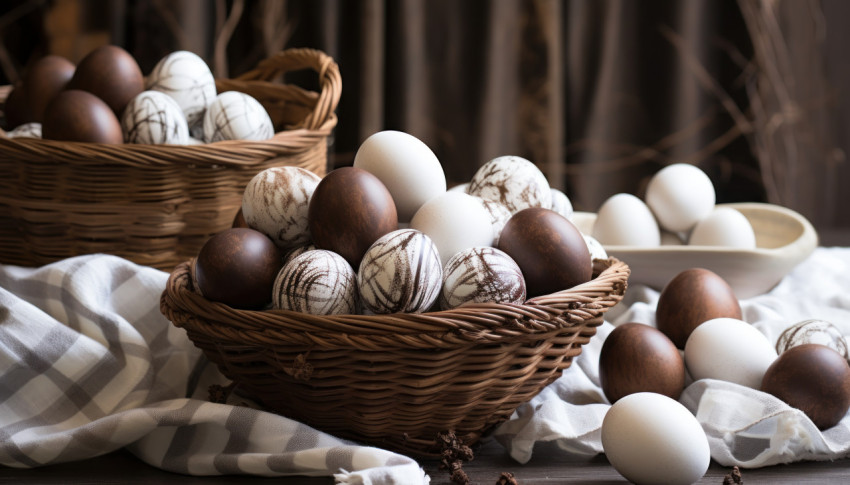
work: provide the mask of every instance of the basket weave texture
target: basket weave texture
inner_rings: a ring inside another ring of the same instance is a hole
[[[572,288],[532,299],[523,304],[473,304],[446,311],[412,314],[317,316],[282,310],[246,311],[209,301],[193,290],[191,261],[180,264],[171,274],[161,298],[161,311],[173,324],[186,330],[190,339],[239,389],[263,407],[338,436],[389,449],[424,456],[438,455],[436,435],[450,430],[470,446],[511,415],[514,410],[560,376],[596,332],[605,312],[623,299],[630,271],[626,264],[614,258],[594,261],[594,279]]]
[[[0,136],[0,263],[37,266],[76,255],[103,252],[119,255],[135,262],[168,271],[194,255],[210,236],[230,226],[241,204],[243,189],[255,174],[269,167],[288,165],[302,167],[323,177],[328,167],[328,144],[337,120],[335,112],[341,93],[341,78],[337,64],[322,51],[300,48],[284,50],[260,62],[254,69],[237,78],[216,80],[218,92],[234,90],[252,95],[267,109],[275,127],[275,135],[267,141],[227,141],[198,145],[162,145],[82,143]],[[310,69],[318,73],[318,92],[283,82],[285,73]]]

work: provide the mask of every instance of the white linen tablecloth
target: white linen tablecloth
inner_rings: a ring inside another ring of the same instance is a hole
[[[286,418],[249,407],[208,402],[208,385],[228,383],[187,338],[184,331],[171,325],[159,311],[159,300],[168,274],[109,255],[87,255],[36,268],[0,266],[0,465],[26,467],[90,458],[125,447],[146,462],[161,469],[193,475],[246,474],[269,476],[296,475],[334,476],[338,484],[428,484],[430,479],[415,460],[398,454],[345,441]],[[757,467],[802,460],[827,460],[850,456],[850,416],[822,433],[802,413],[764,393],[722,381],[702,380],[688,384],[680,401],[696,415],[708,435],[713,459],[725,466]],[[529,461],[538,442],[554,442],[567,453],[602,454],[600,427],[609,406],[600,387],[597,368],[600,348],[615,325],[631,321],[653,325],[658,292],[642,286],[631,286],[623,303],[608,312],[606,322],[564,375],[523,406],[492,434],[520,464]],[[834,323],[846,337],[850,331],[850,248],[819,248],[769,293],[743,301],[744,318],[774,341],[785,327],[814,317]]]

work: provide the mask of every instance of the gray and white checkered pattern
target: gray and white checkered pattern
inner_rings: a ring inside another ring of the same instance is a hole
[[[30,467],[89,458],[125,447],[147,463],[168,471],[196,475],[245,474],[268,476],[296,475],[333,476],[338,484],[428,484],[429,478],[414,460],[382,449],[361,446],[336,438],[289,419],[252,408],[206,402],[208,385],[227,382],[188,340],[184,331],[171,325],[159,311],[159,302],[168,274],[109,255],[87,255],[36,268],[0,266],[0,464],[12,467]]]

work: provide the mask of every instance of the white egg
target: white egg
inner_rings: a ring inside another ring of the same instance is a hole
[[[201,124],[206,108],[216,97],[217,92],[214,77],[205,61],[197,55],[188,51],[175,51],[162,58],[154,67],[147,79],[147,89],[165,93],[174,99],[183,112],[188,124],[191,128]]]
[[[470,184],[467,181],[466,183],[462,183],[455,185],[448,189],[448,191],[456,191],[464,193],[466,193]]]
[[[491,244],[493,246],[497,246],[503,228],[512,215],[508,209],[502,204],[494,201],[483,199],[476,196],[472,196],[480,201],[489,214],[491,223],[493,227],[494,240]]]
[[[647,204],[653,212],[661,228],[674,232],[688,231],[700,220],[707,216],[714,207],[716,198],[714,187],[709,177],[700,169],[694,165],[685,163],[677,163],[666,167],[657,172],[651,179],[647,187],[645,200]]]
[[[400,229],[384,235],[374,242],[366,252],[362,259],[357,272],[357,285],[362,302],[367,309],[376,314],[399,313],[414,313],[426,311],[432,306],[439,296],[443,277],[442,266],[437,247],[429,237],[420,231],[409,229]]]
[[[414,136],[404,132],[388,130],[376,133],[367,138],[358,149],[353,162],[353,166],[368,171],[377,177],[387,188],[395,203],[399,221],[408,223],[415,213],[426,201],[446,191],[447,184],[442,166],[433,151],[423,142]]]
[[[691,232],[688,244],[694,246],[718,246],[743,249],[752,249],[756,247],[755,233],[748,219],[738,210],[727,207],[717,207],[708,216],[698,222]]]
[[[608,198],[602,205],[599,210],[590,235],[606,246],[617,245],[647,247],[660,246],[660,231],[657,223],[652,213],[645,203],[636,196],[625,193],[619,193]]]
[[[188,144],[189,140],[188,126],[184,114],[174,99],[161,92],[148,90],[140,93],[133,98],[124,109],[120,120],[125,142],[140,144]]]
[[[35,138],[39,139],[42,138],[42,124],[37,122],[28,122],[20,125],[6,133],[7,138]]]
[[[604,452],[612,466],[629,481],[638,484],[658,484],[681,485],[692,484],[705,475],[710,463],[710,449],[706,435],[699,422],[690,411],[677,401],[661,394],[646,392],[641,392],[628,395],[618,400],[607,412],[601,427],[601,439]]]
[[[571,202],[567,195],[562,191],[555,188],[551,188],[551,204],[550,209],[560,214],[571,221],[574,210]]]
[[[343,257],[331,251],[325,250],[311,250],[294,257],[279,272],[273,288],[273,302],[274,308],[316,315],[351,314],[357,313],[357,289],[355,272]]]
[[[734,318],[715,318],[698,325],[687,339],[684,351],[685,362],[689,373],[695,380],[708,378],[731,382],[759,390],[765,372],[778,356],[772,344],[764,334],[748,323]]]
[[[304,245],[310,241],[308,220],[309,204],[312,195],[321,179],[315,174],[301,167],[289,166],[268,168],[258,173],[248,182],[243,192],[242,207],[243,216],[248,226],[265,234],[282,250]]]
[[[506,206],[512,214],[526,208],[536,207],[551,208],[551,189],[545,176],[535,164],[528,160],[518,156],[502,156],[490,160],[478,169],[471,180],[467,193],[498,202]]]
[[[205,142],[210,143],[226,140],[266,140],[274,136],[274,129],[271,119],[263,106],[254,98],[247,94],[236,91],[228,91],[218,95],[207,108],[203,120],[203,132]]]
[[[499,249],[491,247],[476,247],[466,249],[454,255],[446,264],[440,298],[440,308],[445,309],[455,308],[467,302],[484,303],[523,303],[526,298],[526,285],[521,269],[511,257]]]
[[[443,265],[458,252],[464,249],[477,246],[490,246],[494,238],[494,232],[489,213],[477,198],[461,192],[446,192],[425,203],[414,215],[410,223],[410,228],[418,230],[428,235],[436,244]]]

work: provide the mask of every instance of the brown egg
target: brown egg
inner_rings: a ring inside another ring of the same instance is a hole
[[[697,326],[711,319],[724,317],[742,319],[742,311],[738,300],[729,284],[715,273],[704,268],[692,268],[679,273],[665,285],[659,297],[656,310],[656,327],[670,338],[678,348],[683,349],[688,337]]]
[[[500,235],[498,247],[514,259],[525,277],[528,297],[548,294],[569,288],[588,281],[592,278],[592,263],[588,247],[578,229],[565,217],[549,209],[535,207],[521,210],[513,215],[506,223]]]
[[[850,365],[838,352],[824,345],[818,344],[803,344],[789,349],[782,353],[767,370],[762,381],[761,390],[777,397],[789,405],[802,411],[810,418],[819,429],[823,430],[833,427],[845,416],[850,406]]]
[[[123,134],[118,119],[106,103],[90,93],[78,90],[66,90],[56,95],[46,109],[42,132],[44,139],[80,142],[91,142],[111,144],[123,144]]]
[[[656,328],[640,323],[626,323],[618,326],[608,335],[601,349],[599,360],[599,376],[602,388],[607,398],[612,404],[624,396],[639,392],[653,392],[665,395],[673,399],[678,400],[684,388],[686,376],[684,358],[670,339]]]
[[[74,75],[68,84],[66,89],[80,89],[91,93],[97,96],[107,103],[116,115],[120,116],[123,109],[135,96],[144,90],[144,78],[138,63],[127,51],[120,47],[111,45],[105,45],[95,49],[85,56],[78,64]]]
[[[75,65],[70,61],[58,55],[48,55],[34,62],[27,70],[23,78],[23,83],[26,87],[26,101],[32,113],[31,121],[43,123],[46,107],[53,97],[65,88],[75,73]]]
[[[20,125],[32,121],[32,115],[31,111],[26,103],[26,96],[22,83],[18,83],[9,93],[6,98],[3,106],[4,126],[5,130],[10,130]]]
[[[255,230],[246,228],[229,228],[211,237],[202,247],[195,262],[194,272],[197,287],[203,296],[209,300],[224,303],[236,308],[251,309],[260,309],[271,302],[275,279],[282,266],[281,252],[267,236]]]
[[[398,228],[398,220],[395,204],[388,190],[378,178],[365,170],[354,167],[342,167],[329,172],[317,185],[310,200],[308,211],[308,224],[312,239],[316,247],[333,251],[341,255],[354,268],[358,268],[361,260],[367,250],[378,238]]]

